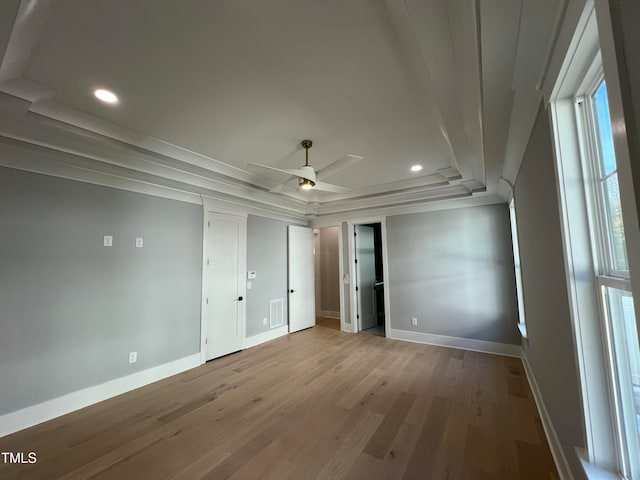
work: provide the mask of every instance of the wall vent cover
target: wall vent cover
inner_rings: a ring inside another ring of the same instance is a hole
[[[270,328],[278,327],[284,325],[283,311],[284,301],[283,299],[275,299],[270,301],[270,309],[269,307],[270,315]]]

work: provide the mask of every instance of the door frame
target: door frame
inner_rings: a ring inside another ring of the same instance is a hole
[[[242,281],[243,288],[241,290],[244,300],[240,309],[241,321],[240,319],[242,344],[241,349],[245,349],[246,339],[246,276],[247,254],[247,222],[248,214],[216,207],[204,205],[203,212],[202,258],[201,260],[202,276],[201,305],[200,344],[200,364],[206,363],[206,350],[207,320],[205,315],[205,311],[207,306],[206,300],[207,298],[206,293],[210,287],[210,282],[207,267],[208,250],[207,246],[211,239],[213,233],[213,229],[209,228],[208,219],[209,214],[223,214],[237,217],[242,220],[239,232],[239,277]]]
[[[387,236],[386,223],[386,216],[374,217],[351,220],[347,222],[348,226],[347,232],[350,237],[348,242],[349,266],[349,297],[351,321],[351,326],[350,330],[343,330],[358,333],[360,330],[360,323],[357,317],[357,303],[355,275],[356,271],[355,262],[355,226],[379,223],[381,226],[382,260],[384,291],[385,333],[385,337],[390,338],[390,302],[388,262]],[[343,316],[341,312],[341,327]]]
[[[337,224],[338,232],[338,246],[339,278],[339,296],[340,318],[340,330],[344,332],[352,331],[347,329],[345,313],[345,297],[344,293],[345,279],[344,275],[345,275],[343,262],[344,260],[343,253],[344,243],[342,222]]]
[[[314,274],[315,306],[315,311],[316,317],[320,316],[321,308],[321,303],[320,301],[322,294],[321,276],[320,262],[320,250],[321,246],[320,233],[320,229],[316,227],[312,227],[314,244],[313,248],[314,258]]]
[[[312,230],[320,230],[324,228],[336,227],[338,231],[338,262],[339,288],[340,330],[344,332],[352,332],[351,327],[347,328],[348,324],[346,324],[345,311],[345,305],[344,284],[345,286],[343,259],[344,259],[343,250],[344,246],[343,231],[343,222],[341,221],[336,224],[330,224],[319,226],[312,226]],[[316,304],[319,305],[318,299],[316,299]],[[319,290],[321,295],[321,287]]]

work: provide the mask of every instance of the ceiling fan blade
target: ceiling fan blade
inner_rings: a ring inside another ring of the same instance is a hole
[[[285,189],[286,185],[293,179],[297,177],[291,176],[285,181],[285,182],[269,190],[269,192],[276,193],[282,193]]]
[[[332,175],[356,163],[365,157],[353,155],[348,154],[341,158],[333,162],[326,166],[322,169],[317,172],[317,177],[318,179],[330,177]]]
[[[305,175],[305,171],[301,169],[282,169],[264,165],[249,162],[248,165],[250,165],[262,168],[279,172],[298,177]]]
[[[317,190],[329,192],[334,193],[350,193],[351,191],[349,189],[335,185],[323,182],[316,182],[314,189]]]

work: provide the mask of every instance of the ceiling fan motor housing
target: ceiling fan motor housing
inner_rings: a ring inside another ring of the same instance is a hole
[[[316,183],[316,173],[313,167],[311,166],[306,165],[299,168],[301,174],[300,177],[306,179],[310,181],[314,184]]]

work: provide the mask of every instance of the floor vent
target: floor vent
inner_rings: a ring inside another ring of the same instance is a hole
[[[284,315],[283,308],[284,303],[283,299],[275,299],[270,301],[270,328],[278,327],[284,325],[283,313]]]

